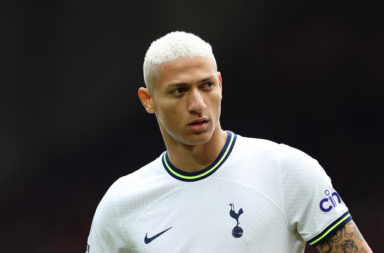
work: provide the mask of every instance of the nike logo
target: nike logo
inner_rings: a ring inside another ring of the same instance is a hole
[[[147,237],[149,236],[146,234],[144,240],[145,244],[149,244],[150,243],[155,239],[163,234],[172,228],[172,227],[169,228],[151,237]]]

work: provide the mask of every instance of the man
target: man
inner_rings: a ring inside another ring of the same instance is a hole
[[[147,112],[155,115],[167,150],[152,162],[129,175],[119,179],[109,189],[97,208],[88,240],[88,253],[113,252],[237,252],[304,252],[305,243],[316,246],[319,252],[372,252],[354,224],[346,206],[334,189],[328,176],[316,161],[297,149],[265,140],[243,137],[232,132],[222,130],[220,123],[222,88],[221,74],[217,70],[215,58],[210,45],[195,35],[183,32],[172,32],[153,42],[147,51],[144,62],[144,76],[146,87],[139,88],[138,95]]]

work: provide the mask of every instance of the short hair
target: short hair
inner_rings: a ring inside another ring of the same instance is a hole
[[[173,61],[181,57],[187,57],[206,56],[212,58],[214,66],[217,69],[216,61],[212,51],[211,45],[203,40],[199,37],[191,33],[180,31],[175,31],[167,34],[152,42],[145,55],[143,67],[143,71],[145,84],[149,89],[153,88],[154,82],[154,74],[160,64]]]

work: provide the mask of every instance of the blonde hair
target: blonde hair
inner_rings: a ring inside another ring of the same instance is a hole
[[[153,88],[154,74],[157,71],[157,67],[163,63],[170,62],[175,60],[181,57],[185,57],[206,56],[212,58],[212,59],[216,69],[217,67],[215,58],[213,54],[211,45],[203,40],[199,37],[191,33],[180,31],[175,31],[167,34],[152,42],[145,55],[143,67],[144,80],[147,87],[151,89]]]

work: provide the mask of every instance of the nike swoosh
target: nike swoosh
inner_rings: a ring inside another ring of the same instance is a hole
[[[145,244],[148,244],[158,237],[172,228],[172,227],[169,228],[151,237],[148,237],[146,233],[144,240]]]

